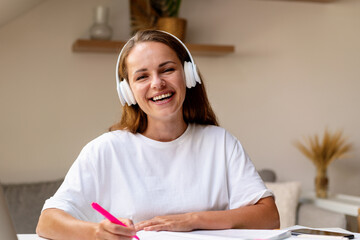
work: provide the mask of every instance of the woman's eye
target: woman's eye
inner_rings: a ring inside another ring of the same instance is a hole
[[[166,72],[171,72],[175,70],[174,68],[167,68],[163,71]]]
[[[141,80],[146,78],[146,75],[142,75],[136,78],[137,82],[139,80]]]

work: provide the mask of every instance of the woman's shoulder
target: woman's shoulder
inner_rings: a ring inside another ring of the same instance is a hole
[[[232,135],[224,128],[219,126],[212,125],[209,125],[193,124],[193,127],[194,131],[203,132],[201,133],[208,134],[228,134]]]
[[[195,133],[203,135],[205,137],[209,137],[211,136],[215,138],[222,139],[227,138],[225,139],[230,139],[234,141],[237,141],[237,138],[229,132],[229,131],[222,127],[213,125],[207,125],[193,124],[193,128]]]
[[[124,130],[114,130],[116,131],[112,131],[104,133],[89,142],[85,145],[84,149],[94,149],[99,150],[118,145],[126,143],[134,134],[128,131]]]

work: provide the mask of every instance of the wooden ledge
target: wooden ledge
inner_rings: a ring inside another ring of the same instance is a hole
[[[82,52],[115,53],[119,53],[120,49],[124,46],[125,42],[123,41],[96,40],[82,39],[78,39],[73,43],[72,48],[72,52]],[[235,47],[232,45],[217,45],[199,44],[195,44],[185,43],[191,53],[195,55],[223,55],[233,53],[235,52]]]

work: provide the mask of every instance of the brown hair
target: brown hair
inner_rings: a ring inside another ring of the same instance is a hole
[[[213,111],[208,99],[203,81],[200,72],[199,75],[203,84],[197,84],[195,87],[186,89],[186,94],[183,106],[183,118],[186,123],[195,123],[205,125],[219,125],[215,114]],[[144,30],[136,33],[135,36],[130,39],[123,49],[120,57],[119,70],[120,79],[128,79],[128,76],[126,63],[126,59],[130,51],[137,43],[150,41],[163,43],[174,50],[182,64],[186,61],[190,61],[190,58],[187,52],[179,41],[170,35],[161,31],[151,30]],[[141,109],[138,104],[129,106],[126,103],[123,109],[121,119],[120,121],[109,128],[109,131],[118,130],[127,130],[133,133],[143,133],[147,127],[147,115]]]

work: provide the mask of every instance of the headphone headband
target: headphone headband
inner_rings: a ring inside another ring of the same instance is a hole
[[[119,69],[120,59],[125,48],[134,37],[131,37],[124,45],[119,54],[117,59],[116,70],[116,82],[119,83],[120,83],[119,74]]]
[[[186,51],[190,59],[194,66],[194,61],[190,52],[186,46],[179,38],[172,34],[168,32],[162,30],[158,30],[156,31],[162,32],[171,36],[177,40],[183,47]]]

